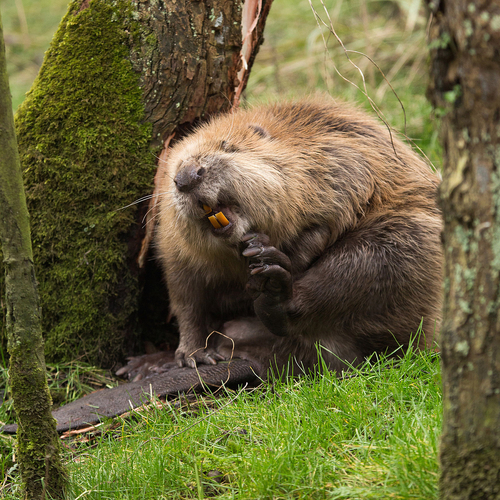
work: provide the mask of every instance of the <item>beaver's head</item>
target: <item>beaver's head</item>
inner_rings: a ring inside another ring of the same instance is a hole
[[[246,232],[253,231],[267,234],[275,246],[290,242],[306,229],[316,226],[329,226],[333,234],[338,234],[355,224],[378,199],[374,180],[381,179],[384,191],[389,194],[395,179],[399,179],[402,164],[394,158],[393,145],[380,128],[380,134],[373,132],[375,125],[356,115],[356,111],[314,103],[299,105],[290,104],[247,111],[240,111],[215,118],[178,143],[170,153],[165,201],[169,203],[170,216],[186,241],[207,240],[215,245],[237,243]]]
[[[279,212],[287,197],[286,179],[278,164],[279,158],[273,150],[273,140],[262,126],[245,124],[236,126],[230,123],[221,127],[219,121],[203,128],[180,143],[173,149],[169,165],[171,202],[177,218],[190,228],[190,234],[195,226],[199,235],[209,235],[230,243],[238,243],[242,236],[250,230],[269,233],[273,233],[273,226],[279,218]]]

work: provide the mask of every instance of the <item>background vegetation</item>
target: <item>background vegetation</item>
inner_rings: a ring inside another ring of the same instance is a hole
[[[336,381],[329,376],[279,384],[270,389],[241,395],[227,406],[227,399],[196,403],[165,411],[148,413],[109,432],[68,446],[67,460],[71,461],[75,498],[201,498],[208,496],[227,498],[436,498],[437,478],[436,442],[440,429],[441,406],[439,364],[435,353],[409,357],[397,368],[381,364],[345,381]],[[308,0],[275,0],[266,27],[266,40],[256,60],[245,96],[249,103],[302,95],[320,91],[370,107],[366,97],[348,79],[363,89],[363,80],[327,26],[329,22],[326,10],[346,50],[361,52],[372,58],[387,76],[406,111],[406,133],[439,168],[440,160],[436,121],[426,97],[427,76],[426,17],[421,0],[337,0],[311,1],[320,19],[314,15]],[[14,108],[18,108],[36,75],[44,53],[67,7],[67,0],[0,0],[4,25]],[[405,114],[387,82],[367,57],[351,51],[348,55],[363,73],[368,93],[390,124],[402,132],[405,127]],[[10,437],[0,436],[0,496],[16,498],[17,482]],[[88,386],[74,390],[72,366],[52,367],[54,392],[72,398],[88,390]],[[0,406],[0,423],[10,419],[8,403]],[[206,473],[216,470],[223,476],[219,483],[209,478]],[[5,389],[5,371],[0,371],[0,397]],[[89,385],[110,384],[107,379]]]
[[[373,59],[387,77],[406,110],[407,133],[438,167],[440,155],[433,111],[425,96],[428,77],[426,35],[427,17],[422,0],[311,0],[319,19],[315,16],[308,0],[274,0],[265,33],[265,40],[253,68],[245,98],[251,103],[286,97],[292,97],[322,91],[343,99],[355,100],[365,107],[370,107],[362,93],[345,78],[362,87],[363,82],[358,71],[348,60],[343,50],[329,29],[330,19],[346,50],[360,52]],[[13,105],[16,110],[36,76],[46,50],[67,6],[67,0],[0,0],[3,16]],[[380,108],[391,125],[404,132],[405,117],[399,102],[377,68],[363,55],[349,51],[349,57],[364,74],[369,95]]]
[[[363,89],[362,71],[368,94],[390,124],[398,130],[406,133],[425,153],[437,167],[441,166],[435,119],[432,107],[425,96],[428,78],[428,52],[426,38],[427,15],[422,0],[311,0],[312,9],[309,0],[274,0],[266,27],[266,38],[252,70],[246,95],[250,102],[296,96],[322,91],[339,98],[358,102],[366,108],[371,109],[367,99],[357,87]],[[344,45],[343,49],[330,30],[332,26]]]

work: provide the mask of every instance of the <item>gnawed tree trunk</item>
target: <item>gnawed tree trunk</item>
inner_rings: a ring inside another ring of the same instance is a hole
[[[141,221],[147,206],[120,209],[152,191],[157,158],[167,140],[174,140],[196,123],[217,112],[230,109],[244,88],[252,62],[260,43],[271,0],[248,0],[243,4],[237,0],[174,0],[162,2],[138,0],[76,0],[71,3],[47,54],[39,75],[16,117],[17,131],[33,231],[34,253],[43,311],[47,357],[52,360],[79,358],[109,366],[124,353],[124,345],[141,332],[139,305],[142,286],[137,260],[144,234]],[[246,70],[242,64],[242,24],[253,28],[246,38]]]
[[[432,79],[430,94],[435,105],[445,109],[442,130],[445,153],[441,200],[445,218],[444,239],[445,260],[444,316],[441,340],[444,398],[444,423],[440,455],[442,471],[440,485],[442,499],[500,499],[500,148],[500,2],[471,2],[464,0],[442,0],[429,2],[433,15],[431,31]]]
[[[51,498],[63,498],[66,482],[66,475],[60,459],[60,441],[56,431],[56,423],[51,414],[51,399],[46,378],[39,301],[33,263],[29,223],[12,112],[12,105],[7,75],[2,24],[0,16],[0,233],[3,252],[5,275],[8,345],[10,356],[9,380],[18,422],[17,449],[17,460],[20,466],[23,487],[27,499],[45,499],[45,493],[50,493]]]

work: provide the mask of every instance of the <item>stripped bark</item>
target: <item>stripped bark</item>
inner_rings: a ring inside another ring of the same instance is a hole
[[[154,130],[153,137],[158,136],[163,139],[163,147],[159,157],[158,166],[159,172],[167,159],[170,143],[175,136],[182,136],[185,130],[184,124],[192,125],[208,118],[215,113],[227,111],[238,107],[243,92],[247,84],[253,62],[263,41],[265,23],[273,0],[249,0],[245,1],[240,12],[241,4],[232,0],[222,0],[212,16],[216,30],[203,32],[202,36],[209,39],[210,52],[196,39],[203,28],[204,17],[195,15],[190,10],[194,6],[189,2],[185,3],[187,19],[199,19],[199,23],[194,30],[187,30],[185,35],[188,40],[177,43],[183,50],[169,54],[176,59],[175,67],[182,66],[186,69],[181,74],[184,80],[175,90],[177,94],[170,88],[163,89],[163,95],[176,95],[172,101],[165,99],[165,106],[159,105],[157,98],[154,103],[146,101],[147,110],[161,109],[165,111],[162,121],[158,121],[159,131]],[[146,224],[146,232],[138,259],[139,267],[143,266],[153,236],[158,194],[156,183],[155,189],[147,211]],[[145,82],[144,89],[154,87],[157,83],[154,78]],[[210,1],[201,10],[209,11]],[[154,123],[156,123],[153,111],[149,111]],[[160,70],[167,65],[163,63],[156,67]],[[207,66],[216,70],[207,73]],[[226,61],[221,67],[220,61]],[[187,103],[181,106],[177,102]]]

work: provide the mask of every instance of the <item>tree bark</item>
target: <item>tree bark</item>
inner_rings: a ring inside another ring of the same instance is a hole
[[[271,0],[248,0],[242,5],[239,0],[164,1],[140,0],[73,0],[47,53],[38,77],[16,117],[17,132],[32,223],[34,256],[43,310],[46,354],[50,360],[79,359],[108,366],[122,357],[137,337],[148,330],[141,322],[139,307],[143,284],[137,260],[144,234],[141,219],[147,208],[146,204],[121,210],[139,198],[151,193],[157,158],[170,140],[175,140],[197,123],[214,113],[230,109],[242,91],[259,45]],[[245,39],[247,67],[242,69],[242,23],[253,29]],[[141,262],[148,262],[144,249]]]
[[[432,12],[431,39],[430,46],[432,59],[430,96],[436,106],[443,112],[442,137],[445,153],[443,179],[440,196],[445,219],[444,232],[445,267],[443,323],[441,341],[443,376],[444,420],[440,455],[441,465],[440,492],[443,499],[457,499],[491,500],[500,498],[500,185],[500,5],[498,0],[487,2],[471,2],[464,0],[434,0],[428,2]]]
[[[28,499],[43,499],[48,492],[54,498],[63,498],[66,482],[66,473],[60,459],[60,442],[56,429],[56,423],[51,414],[51,399],[46,378],[39,300],[33,264],[30,230],[14,125],[10,92],[7,75],[2,24],[0,16],[0,152],[0,240],[2,244],[5,273],[8,345],[10,357],[9,382],[18,421],[17,458],[20,468],[24,491]]]

